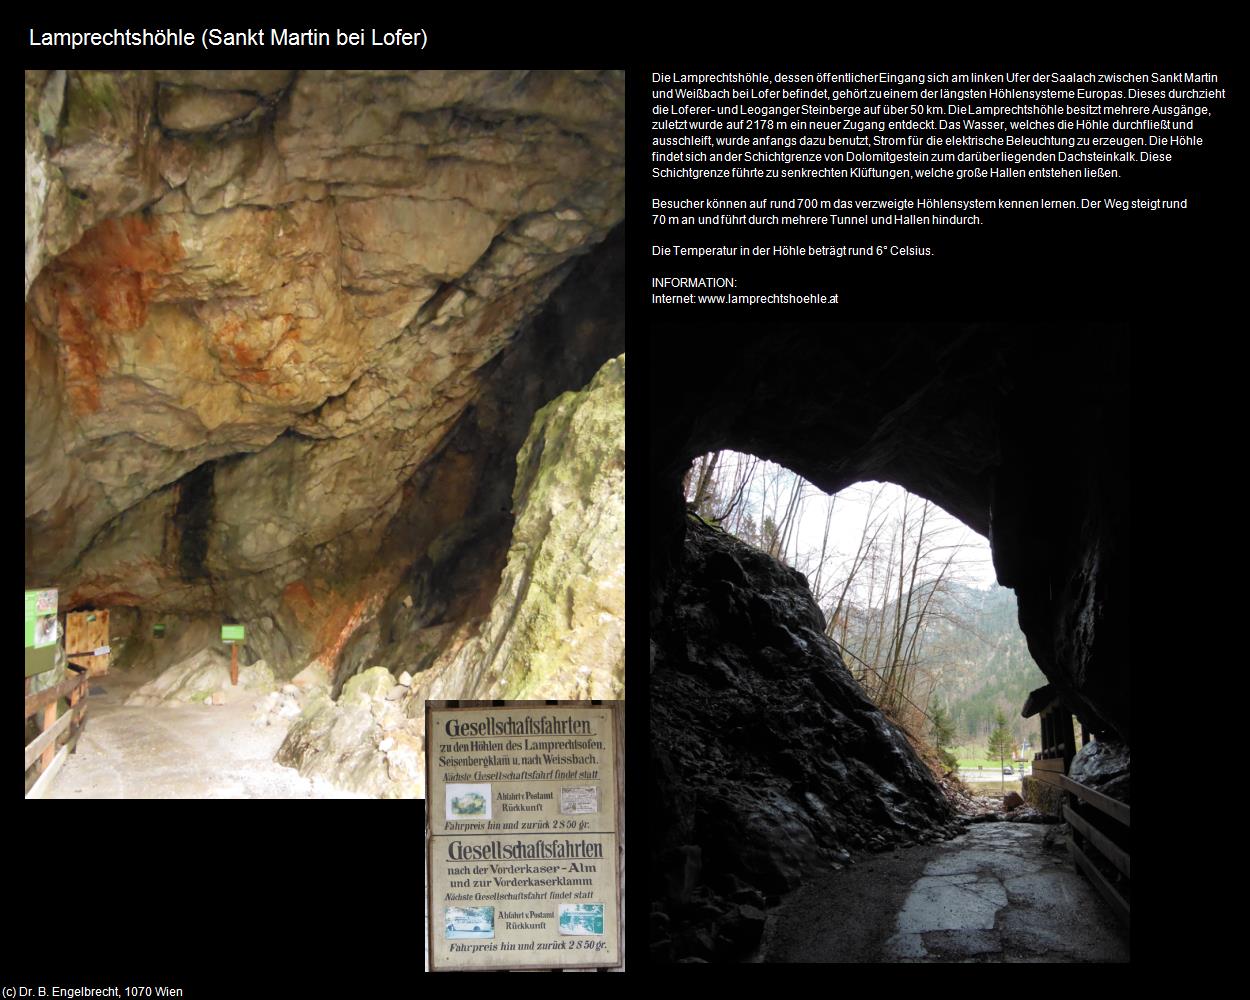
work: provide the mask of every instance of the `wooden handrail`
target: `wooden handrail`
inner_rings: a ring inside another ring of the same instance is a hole
[[[25,768],[29,769],[33,763],[50,744],[54,742],[58,735],[66,729],[74,719],[74,712],[67,712],[58,719],[54,724],[44,731],[25,747]]]
[[[74,750],[85,723],[89,690],[89,675],[87,670],[76,670],[53,687],[25,697],[25,719],[39,715],[39,733],[25,748],[25,770],[31,773],[34,782],[26,793],[26,798],[40,798],[46,794],[56,774],[69,754]],[[69,710],[57,718],[57,703],[62,697],[68,700]],[[62,735],[68,735],[68,740],[57,751],[56,744]],[[27,678],[27,691],[31,681]]]
[[[1130,908],[1127,902],[1106,877],[1092,862],[1084,852],[1069,837],[1068,846],[1073,858],[1103,897],[1111,906],[1119,919],[1127,925],[1130,920]]]
[[[1075,797],[1072,806],[1064,804],[1062,812],[1071,829],[1067,842],[1070,855],[1127,926],[1130,918],[1130,906],[1128,901],[1078,844],[1077,837],[1082,838],[1087,848],[1097,853],[1118,870],[1126,880],[1130,878],[1130,852],[1113,840],[1075,810],[1076,798],[1121,824],[1126,831],[1130,829],[1130,806],[1075,781],[1062,773],[1058,777],[1062,789]]]
[[[57,686],[26,697],[25,702],[25,718],[29,718],[42,708],[57,701],[62,697],[66,697],[79,686],[88,683],[88,676],[84,672],[68,679]]]
[[[1084,801],[1126,826],[1130,827],[1130,807],[1126,804],[1079,783],[1065,775],[1061,777],[1061,786],[1064,790],[1076,795]]]
[[[1120,871],[1127,877],[1131,877],[1129,853],[1072,810],[1069,806],[1065,805],[1063,811],[1065,819]]]

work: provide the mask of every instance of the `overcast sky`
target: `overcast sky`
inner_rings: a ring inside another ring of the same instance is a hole
[[[879,489],[883,490],[874,512],[878,514],[887,504],[900,512],[907,492],[895,484],[864,482],[849,487],[831,498],[809,483],[805,487],[798,530],[798,549],[812,552],[812,567],[819,556],[828,503],[833,503],[833,512],[828,549],[835,551],[849,564],[861,537],[871,495]],[[969,528],[937,506],[932,504],[926,527],[926,534],[935,533],[943,546],[961,546],[956,562],[959,569],[953,578],[973,587],[983,588],[993,586],[996,581],[987,539]],[[720,461],[729,473],[735,462],[749,462],[751,457],[725,452]],[[753,509],[759,510],[763,492],[757,489],[748,499]],[[826,573],[835,571],[842,559],[831,560]],[[913,497],[911,508],[918,517],[920,499]],[[780,468],[770,463],[761,463],[761,471],[767,466],[771,471]],[[787,562],[793,562],[793,544],[787,554]]]

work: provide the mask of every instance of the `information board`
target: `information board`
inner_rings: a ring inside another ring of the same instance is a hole
[[[55,644],[57,639],[57,614],[58,592],[55,588],[45,590],[25,590],[25,647],[41,648]]]
[[[619,870],[621,778],[618,744],[620,702],[549,704],[537,701],[460,708],[428,701],[426,718],[427,780],[427,854],[430,960],[432,970],[503,968],[607,968],[621,965]]]
[[[25,590],[24,675],[29,678],[52,669],[56,663],[58,631],[58,591],[54,589]]]
[[[221,628],[221,639],[225,642],[241,642],[245,641],[245,627],[241,625],[223,625]]]

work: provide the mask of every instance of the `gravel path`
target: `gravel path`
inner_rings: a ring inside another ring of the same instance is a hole
[[[239,691],[228,704],[145,707],[124,707],[125,698],[147,678],[135,679],[118,674],[93,680],[86,724],[75,754],[69,756],[46,796],[53,799],[194,798],[363,798],[300,776],[296,770],[276,764],[272,758],[285,735],[286,725],[275,725],[259,728],[252,724],[253,707],[262,695]]]
[[[1066,852],[1043,847],[1043,825],[999,822],[974,825],[967,833],[944,843],[871,856],[851,868],[819,877],[792,893],[770,914],[762,956],[764,962],[1128,962],[1129,937],[1096,891],[1075,869]]]

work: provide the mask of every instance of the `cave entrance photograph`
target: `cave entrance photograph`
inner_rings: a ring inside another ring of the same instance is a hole
[[[424,798],[426,699],[613,700],[624,698],[625,74],[618,70],[43,70],[25,71],[25,371],[26,797],[67,799]]]
[[[1128,962],[1130,689],[1127,648],[1131,329],[1117,325],[857,323],[658,329],[648,368],[650,712],[650,952],[658,963],[971,962]]]

